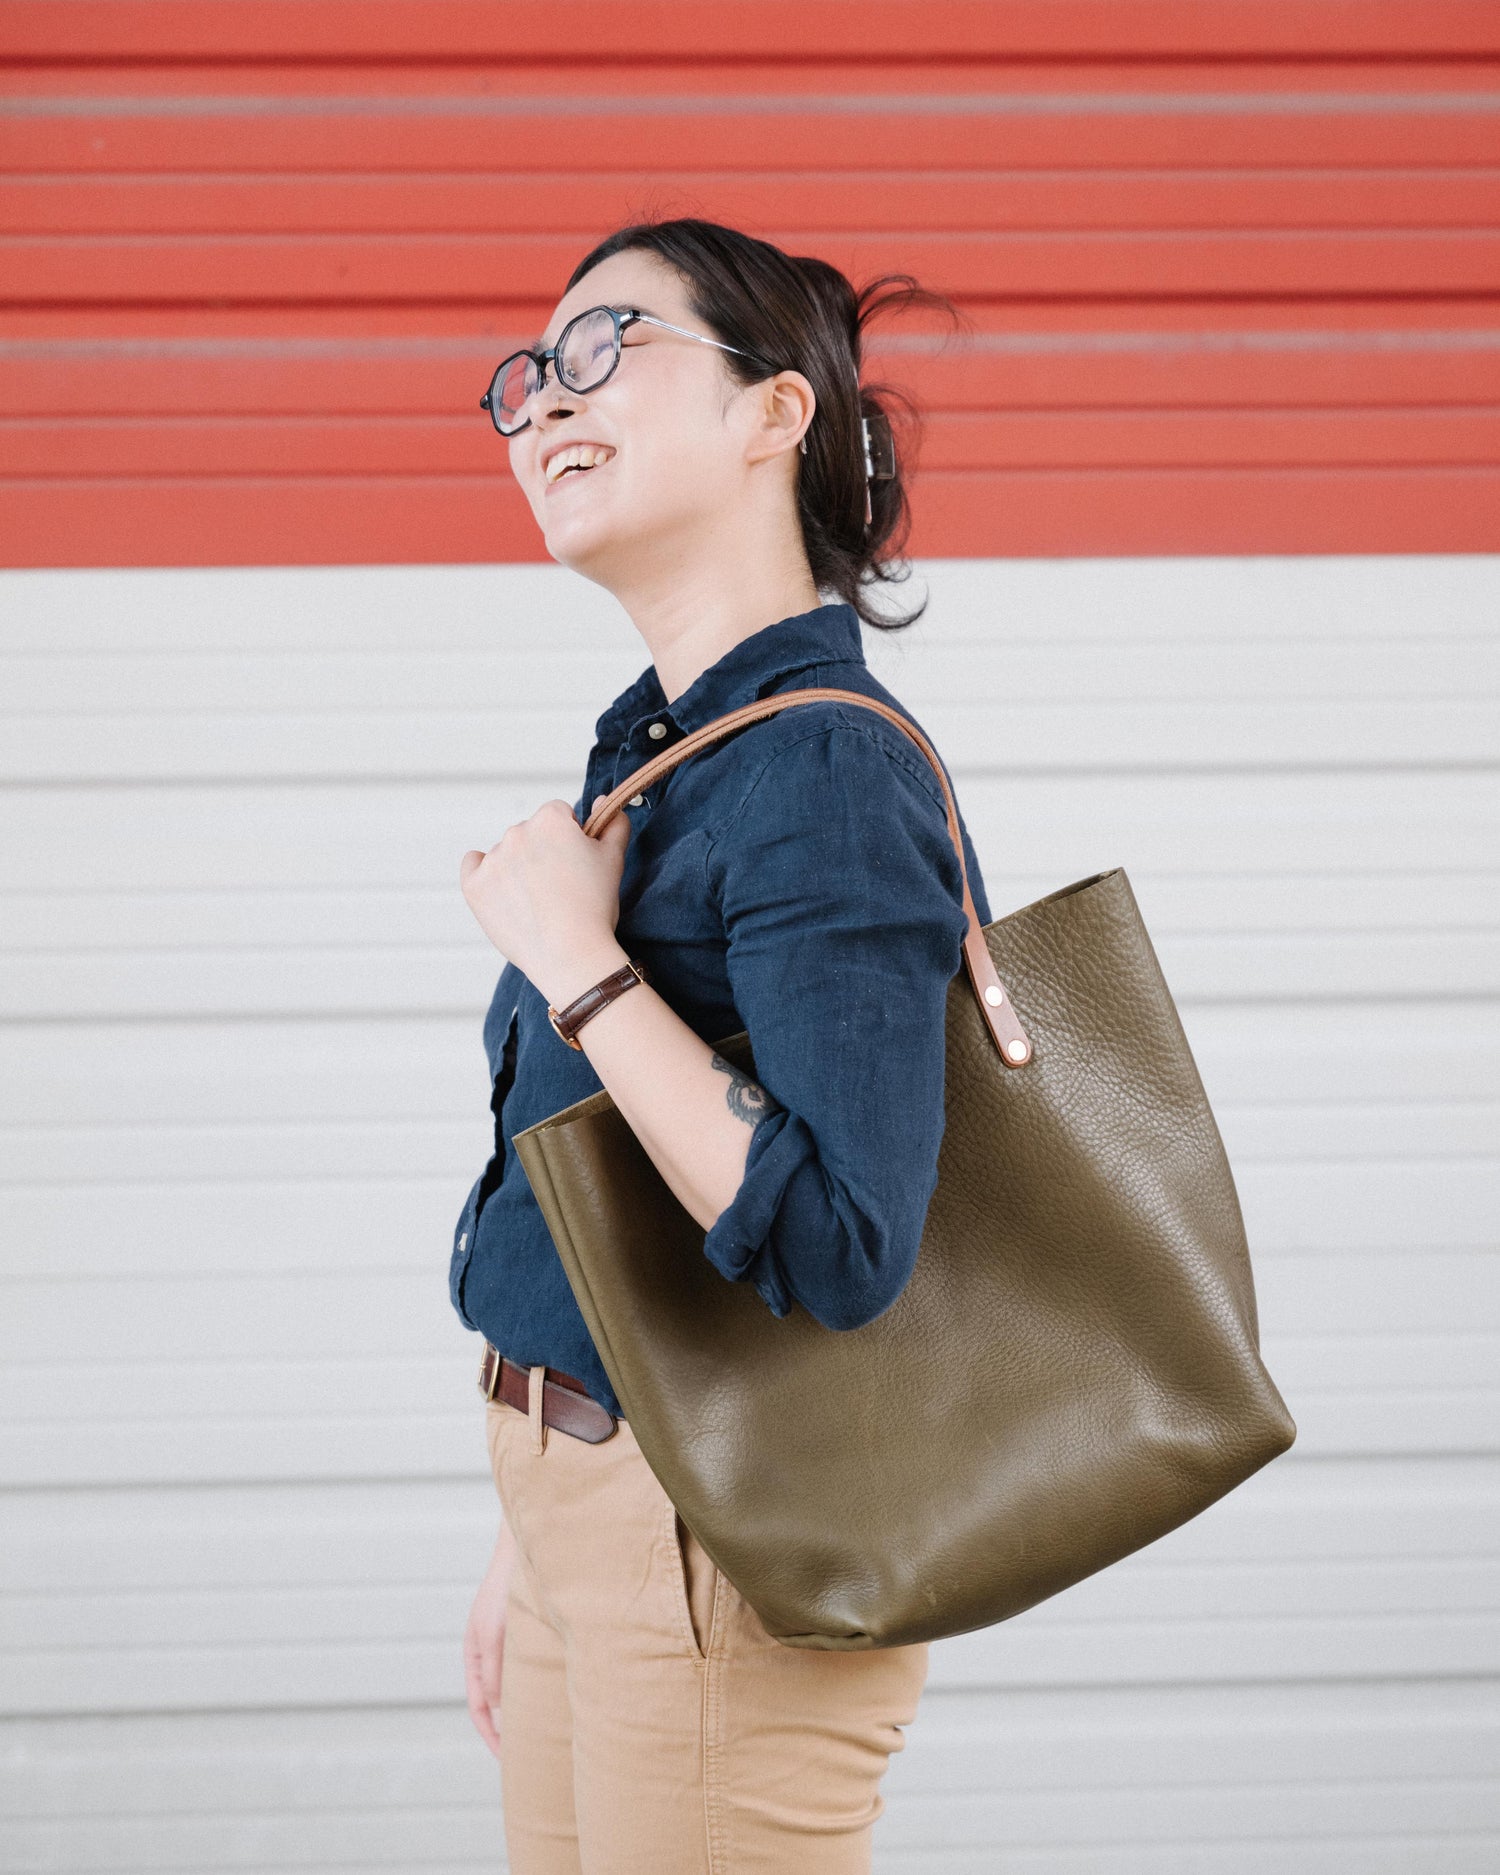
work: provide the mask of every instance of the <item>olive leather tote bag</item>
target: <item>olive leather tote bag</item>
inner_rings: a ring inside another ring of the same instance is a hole
[[[892,1307],[857,1330],[829,1331],[797,1306],[777,1319],[751,1284],[730,1282],[700,1254],[705,1233],[672,1193],[605,1090],[515,1134],[514,1142],[600,1356],[642,1453],[686,1524],[777,1641],[794,1648],[860,1650],[933,1640],[1008,1619],[1159,1538],[1205,1509],[1291,1445],[1297,1429],[1260,1356],[1253,1278],[1235,1183],[1192,1056],[1124,870],[1098,873],[981,928],[963,868],[968,935],[946,1002],[945,1131],[914,1273]],[[954,793],[930,742],[902,714],[853,690],[814,687],[772,695],[717,718],[640,767],[591,812],[583,830],[595,835],[628,798],[712,742],[780,709],[826,700],[877,710],[919,745],[942,783],[952,844],[965,860]],[[743,1030],[714,1044],[723,1057],[754,1075],[750,1036]]]

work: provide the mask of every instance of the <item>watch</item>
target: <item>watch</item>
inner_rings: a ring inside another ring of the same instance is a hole
[[[578,1030],[602,1009],[638,983],[646,983],[648,979],[644,965],[636,959],[630,959],[627,964],[589,988],[558,1012],[550,1003],[547,1007],[548,1019],[557,1035],[571,1047],[582,1052],[582,1046],[575,1038]]]

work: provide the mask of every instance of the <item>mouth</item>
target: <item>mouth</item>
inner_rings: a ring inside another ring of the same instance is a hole
[[[613,459],[616,452],[612,447],[600,444],[579,443],[559,450],[549,457],[543,468],[544,481],[549,491],[565,480],[576,480],[593,473]]]

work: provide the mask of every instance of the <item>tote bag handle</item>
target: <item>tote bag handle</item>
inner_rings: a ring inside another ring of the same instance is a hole
[[[1032,1058],[1032,1045],[995,970],[970,891],[957,806],[947,775],[929,739],[897,710],[859,693],[837,687],[811,687],[766,697],[718,717],[644,763],[607,795],[583,822],[583,832],[595,836],[633,795],[640,793],[682,761],[739,728],[797,704],[837,700],[873,710],[895,725],[921,750],[937,776],[944,793],[948,831],[960,864],[967,929],[963,942],[963,957],[972,989],[1001,1061],[1010,1068],[1024,1067]]]

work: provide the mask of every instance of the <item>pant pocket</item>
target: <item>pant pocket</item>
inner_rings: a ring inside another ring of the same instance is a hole
[[[527,1433],[527,1419],[506,1403],[493,1400],[486,1407],[486,1433],[492,1474],[503,1518],[523,1559],[530,1561],[522,1485],[518,1483],[514,1468],[515,1441]]]
[[[714,1630],[722,1575],[668,1498],[664,1513],[664,1541],[678,1626],[689,1649],[698,1660],[707,1660],[714,1643]]]
[[[503,1435],[504,1415],[512,1410],[502,1402],[493,1400],[485,1403],[485,1432],[491,1471],[495,1483],[497,1495],[504,1507],[506,1496],[506,1487],[503,1479],[500,1447]]]

